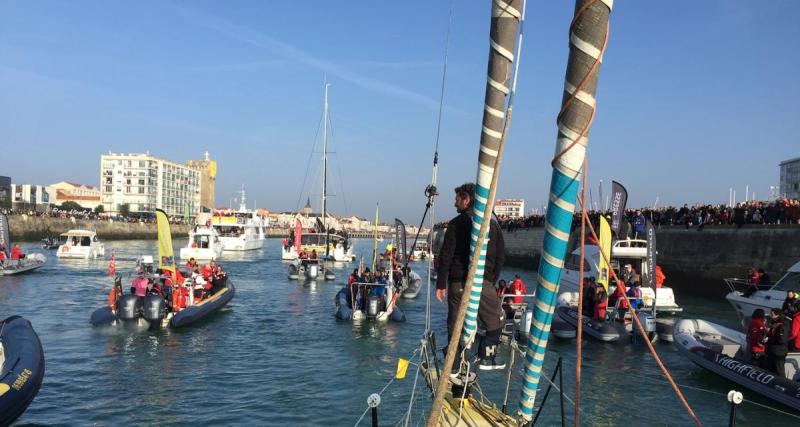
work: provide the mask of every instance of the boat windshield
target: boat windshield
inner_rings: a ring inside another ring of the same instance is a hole
[[[791,290],[796,291],[800,291],[800,272],[789,272],[777,282],[772,289],[778,291],[786,291]]]
[[[220,236],[227,237],[237,237],[242,235],[245,231],[244,227],[234,226],[216,226]]]
[[[208,248],[209,246],[209,235],[195,235],[192,241],[192,247],[197,248]]]
[[[311,245],[324,246],[326,239],[326,234],[314,234],[306,234],[302,235],[301,240],[301,245]],[[344,239],[341,236],[330,234],[328,238],[331,243],[335,243]]]

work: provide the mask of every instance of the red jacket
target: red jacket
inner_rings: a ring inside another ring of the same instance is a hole
[[[516,295],[523,295],[527,293],[526,287],[524,283],[521,279],[516,279],[511,283],[510,288],[508,293],[512,293]],[[514,303],[519,304],[523,302],[523,296],[515,296],[514,299]]]
[[[747,338],[748,348],[751,354],[758,353],[764,353],[766,349],[764,344],[761,342],[767,330],[764,319],[752,319],[748,328]],[[799,326],[800,322],[798,322]]]
[[[605,321],[608,302],[608,297],[604,297],[595,303],[594,312],[594,318],[599,321]]]
[[[19,247],[15,245],[12,249],[11,252],[11,259],[14,260],[19,260],[22,256],[22,252]]]
[[[790,346],[794,346],[794,349],[800,349],[800,312],[796,312],[793,316],[791,324],[791,330],[790,335],[788,339]]]
[[[617,287],[612,295],[614,302],[619,301],[619,308],[626,309],[628,308],[628,303],[625,297],[627,290],[623,282],[618,280]]]

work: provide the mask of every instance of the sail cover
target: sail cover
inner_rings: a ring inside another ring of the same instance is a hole
[[[172,242],[170,227],[166,213],[160,209],[156,209],[156,213],[158,237],[159,268],[165,271],[170,271],[174,274],[176,270]]]

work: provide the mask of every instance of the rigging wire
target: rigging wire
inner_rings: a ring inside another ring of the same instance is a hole
[[[308,174],[313,156],[316,146],[320,128],[324,117],[320,117],[313,141],[314,141],[311,151],[309,155],[303,181],[296,205],[295,212],[299,212],[299,208],[303,194],[305,189],[305,185],[308,177]]]
[[[344,211],[346,217],[350,213],[347,205],[346,198],[343,185],[343,178],[341,170],[341,161],[336,151],[331,151],[330,153],[334,154],[337,160],[336,162],[337,168],[341,194],[344,206]],[[329,110],[328,115],[328,122],[330,130],[330,139],[333,140],[334,138],[333,122],[331,118],[331,114]]]

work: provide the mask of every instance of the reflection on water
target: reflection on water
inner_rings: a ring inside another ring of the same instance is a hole
[[[132,425],[351,425],[364,411],[367,395],[380,391],[393,375],[398,357],[409,358],[418,345],[424,323],[424,290],[416,300],[400,300],[407,323],[337,321],[334,316],[334,297],[356,264],[333,264],[337,281],[300,282],[287,280],[287,263],[280,261],[280,240],[270,239],[263,251],[224,252],[221,262],[236,285],[236,295],[230,305],[209,319],[188,328],[176,330],[149,329],[146,324],[92,329],[87,320],[93,310],[105,304],[112,280],[106,275],[108,260],[60,260],[48,251],[48,264],[32,274],[0,278],[0,315],[20,314],[31,320],[45,347],[47,370],[41,392],[20,421],[24,423],[77,425],[118,423]],[[600,425],[686,425],[691,424],[644,346],[584,341],[582,400],[585,423]],[[658,351],[679,383],[726,393],[731,384],[690,364],[671,345],[657,344]],[[393,424],[406,412],[415,370],[412,364],[407,379],[393,383],[384,393],[380,411],[382,424]],[[677,300],[689,315],[732,323],[736,318],[724,300],[700,298],[678,293]],[[725,397],[687,389],[683,390],[706,425],[726,425],[727,417]],[[156,252],[155,241],[106,242],[108,258],[116,250],[118,271],[124,274],[132,269],[139,254]],[[565,359],[565,391],[574,394],[575,343],[551,339],[544,372],[551,373],[560,355]],[[740,420],[767,425],[787,425],[785,418],[747,404],[739,409]],[[503,399],[504,375],[497,373],[481,373],[481,388],[498,403]],[[444,343],[446,306],[433,300],[432,314],[439,344]],[[542,426],[560,423],[557,393],[544,408]],[[509,407],[515,408],[522,371],[517,357]],[[532,290],[534,271],[508,269],[502,276],[508,279],[518,272]],[[429,406],[428,394],[419,384],[417,409]],[[371,254],[371,241],[356,241],[356,253]],[[427,263],[415,263],[411,265],[425,278]],[[415,425],[420,423],[422,414],[414,410]],[[185,239],[174,242],[176,250],[186,243]],[[572,410],[567,402],[566,413],[571,420]],[[24,251],[38,251],[30,245]]]

